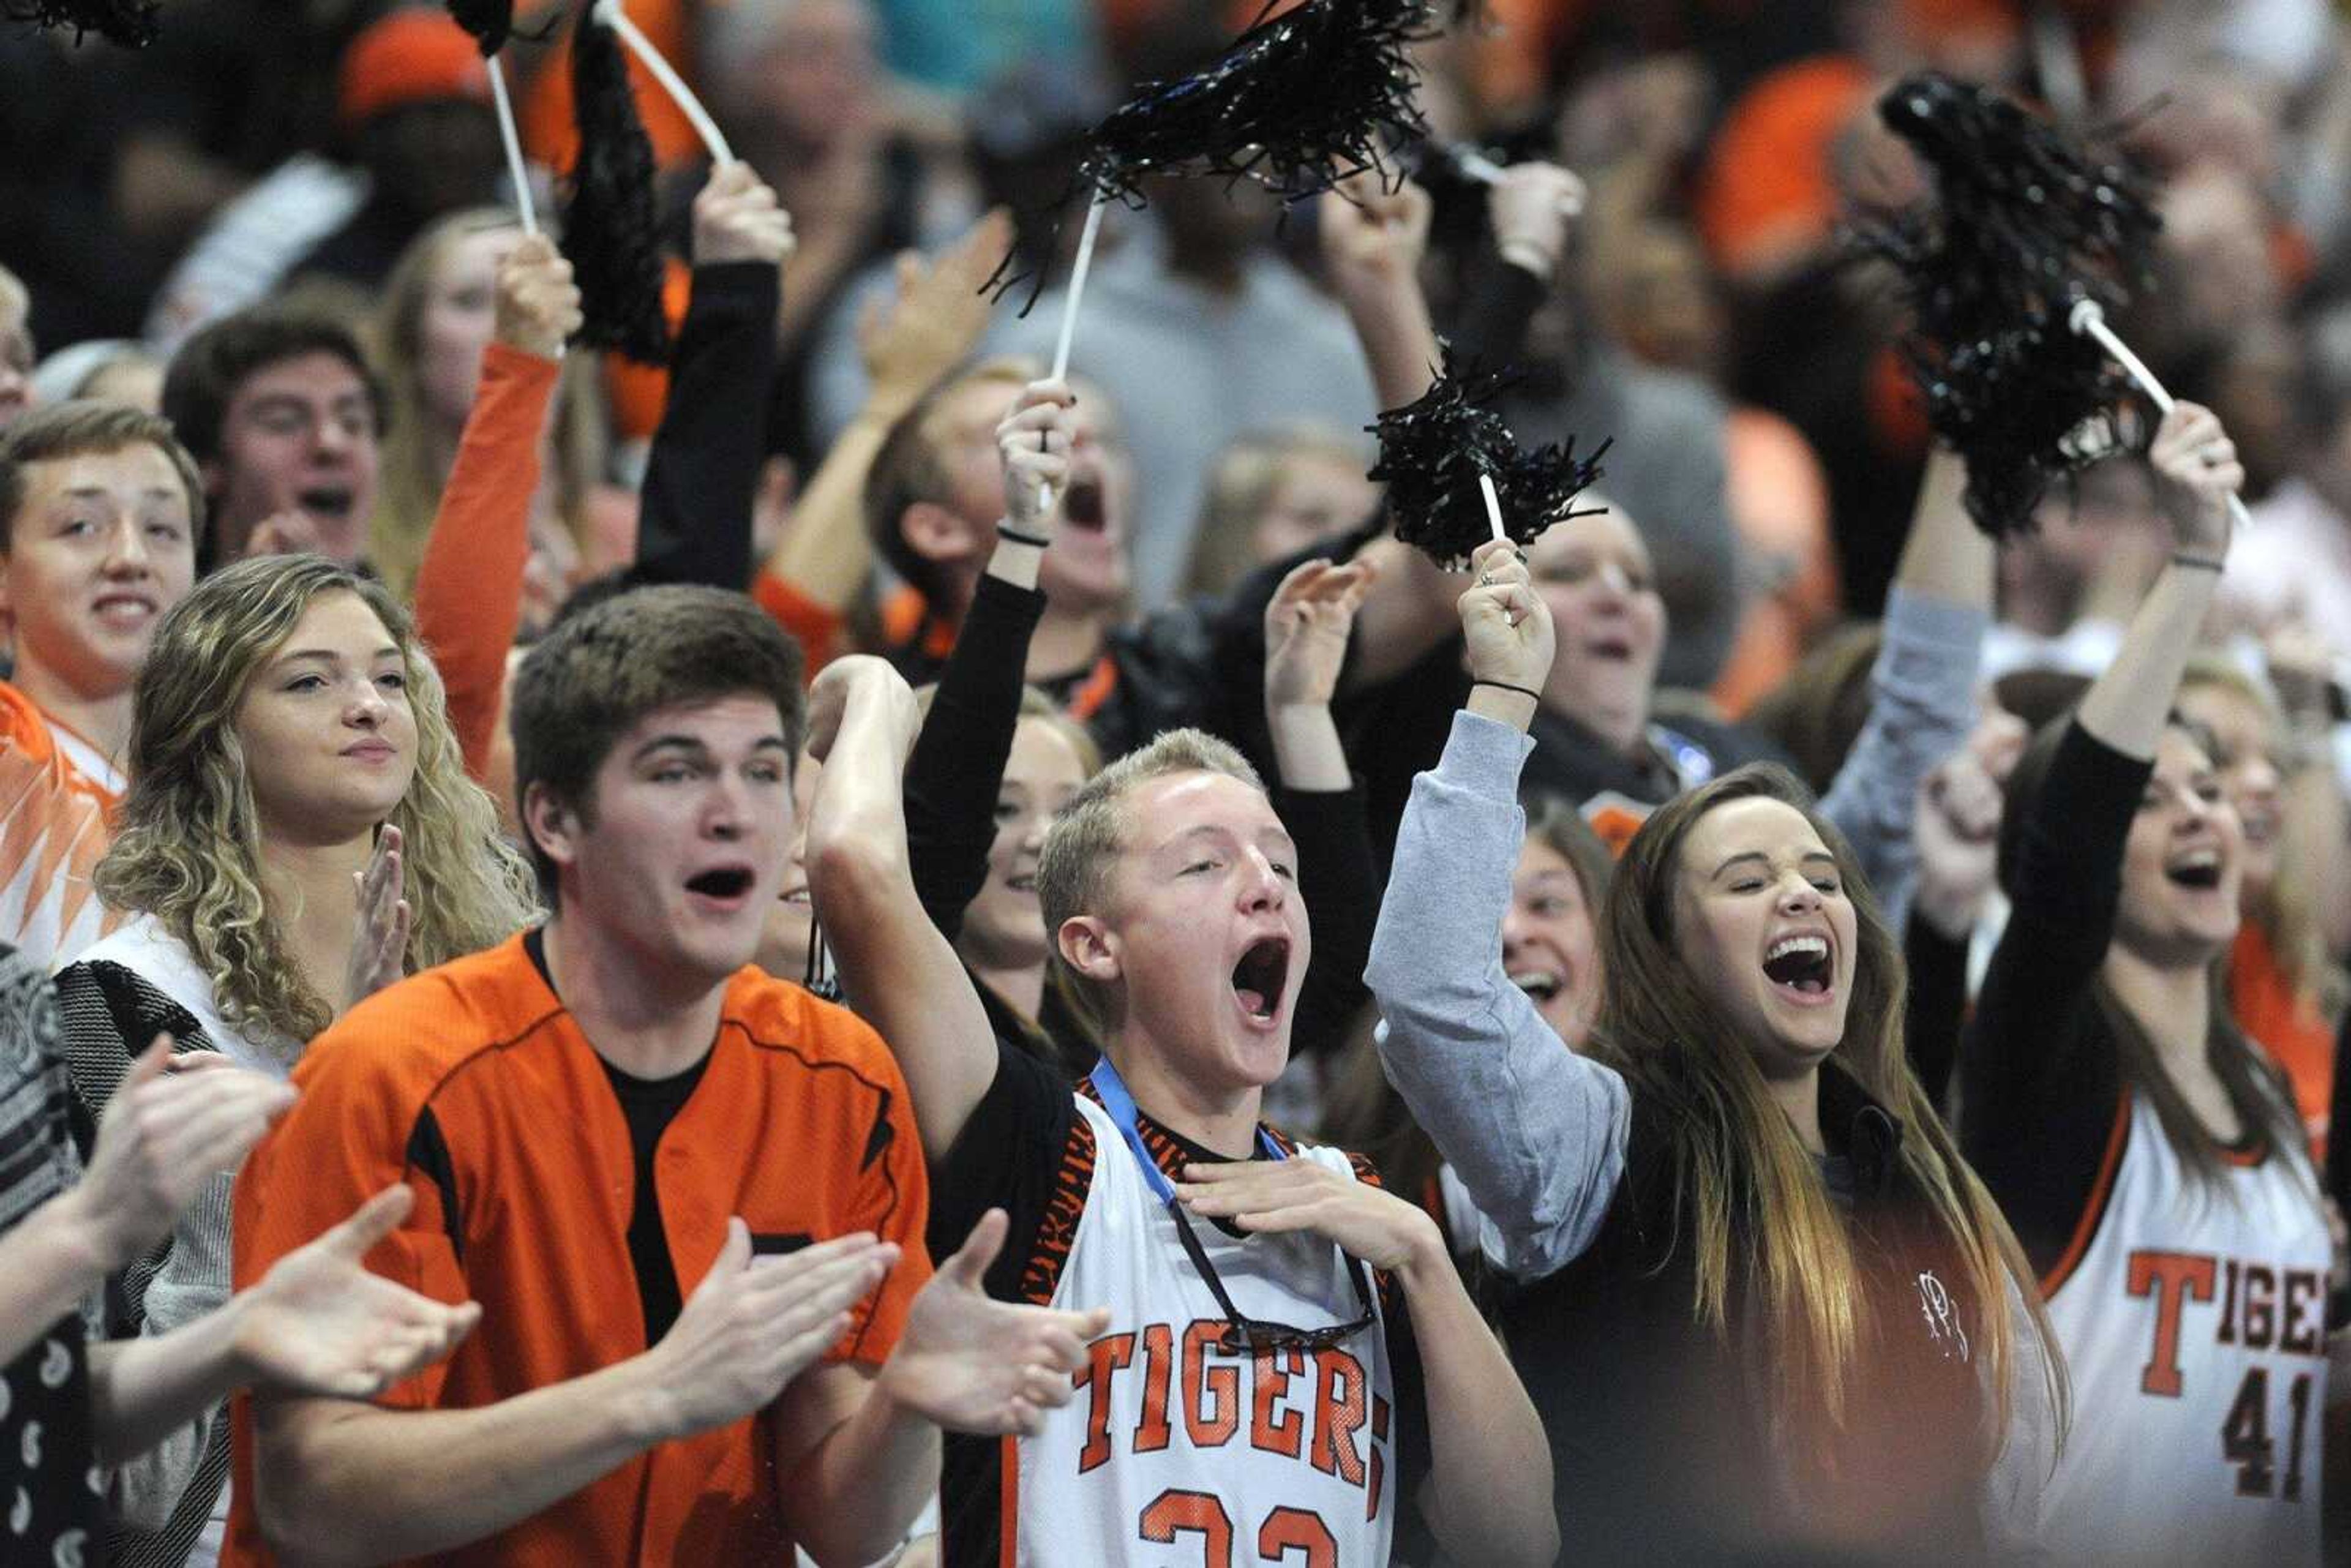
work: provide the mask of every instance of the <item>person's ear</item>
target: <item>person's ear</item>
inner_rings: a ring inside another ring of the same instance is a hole
[[[1118,940],[1097,915],[1074,915],[1065,920],[1055,936],[1061,957],[1073,972],[1087,979],[1103,984],[1113,984],[1123,978],[1123,960]]]
[[[523,824],[533,844],[559,868],[575,864],[580,855],[579,835],[582,825],[578,811],[562,800],[543,782],[535,781],[526,789],[522,802]]]
[[[910,505],[902,515],[900,528],[908,548],[922,559],[940,565],[954,565],[971,558],[975,549],[975,530],[961,516],[939,503],[921,501]]]

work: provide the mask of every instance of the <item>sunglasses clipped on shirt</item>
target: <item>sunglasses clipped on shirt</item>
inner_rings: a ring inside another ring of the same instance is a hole
[[[1364,1263],[1347,1255],[1348,1273],[1362,1312],[1351,1321],[1308,1329],[1252,1318],[1238,1311],[1208,1259],[1178,1200],[1171,1197],[1167,1205],[1186,1252],[1226,1318],[1227,1325],[1217,1346],[1227,1355],[1297,1348],[1310,1354],[1337,1345],[1373,1325],[1376,1322]]]

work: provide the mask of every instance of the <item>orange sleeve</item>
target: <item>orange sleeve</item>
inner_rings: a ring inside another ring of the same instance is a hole
[[[804,652],[806,674],[810,680],[839,653],[844,619],[840,612],[811,600],[784,578],[764,570],[758,574],[753,584],[753,598],[763,609],[799,643]]]
[[[934,1270],[925,1241],[928,1215],[927,1173],[908,1092],[894,1060],[876,1032],[854,1017],[841,1016],[827,1025],[863,1037],[844,1042],[842,1055],[858,1063],[861,1073],[884,1076],[890,1091],[883,1113],[889,1126],[889,1140],[880,1157],[868,1166],[852,1212],[844,1216],[834,1235],[867,1230],[901,1248],[902,1258],[869,1302],[861,1306],[849,1333],[827,1357],[828,1364],[846,1361],[877,1368],[885,1362],[904,1331],[913,1298],[929,1281]]]
[[[414,606],[419,637],[432,653],[445,688],[448,714],[467,772],[477,780],[484,779],[504,687],[507,656],[517,632],[532,500],[540,482],[542,438],[560,371],[560,363],[494,342],[484,352],[482,377],[426,546],[416,584]]]
[[[301,1095],[287,1116],[250,1154],[235,1184],[232,1226],[232,1280],[237,1291],[256,1283],[277,1260],[338,1225],[375,1194],[404,1180],[415,1199],[402,1226],[368,1253],[362,1262],[371,1271],[441,1301],[457,1305],[469,1299],[467,1282],[448,1228],[439,1183],[410,1167],[407,1154],[424,1104],[420,1087],[394,1065],[409,1053],[401,1040],[377,1038],[375,1026],[338,1024],[311,1044],[293,1076]],[[444,1360],[378,1396],[377,1404],[401,1408],[429,1408],[437,1404],[448,1364]]]

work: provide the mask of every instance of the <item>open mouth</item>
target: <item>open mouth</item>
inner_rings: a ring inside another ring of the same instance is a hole
[[[1037,879],[1034,873],[1019,873],[1006,879],[1006,886],[1015,892],[1033,895],[1037,889]]]
[[[1808,997],[1825,996],[1833,987],[1834,975],[1827,941],[1814,935],[1785,937],[1772,945],[1763,963],[1764,973],[1774,984]]]
[[[1244,1010],[1258,1019],[1271,1019],[1284,993],[1290,955],[1290,944],[1285,937],[1266,937],[1249,946],[1231,974],[1234,992]]]
[[[1602,638],[1590,641],[1584,645],[1588,657],[1618,662],[1629,661],[1633,655],[1632,644],[1628,640],[1618,638]]]
[[[1540,1006],[1552,1000],[1565,989],[1564,978],[1555,971],[1544,968],[1513,972],[1508,977],[1510,982],[1523,991]]]
[[[812,897],[810,888],[804,883],[785,887],[778,894],[778,901],[800,906],[812,906]]]
[[[349,487],[330,486],[319,486],[301,490],[296,497],[298,504],[304,511],[316,515],[339,518],[346,517],[350,514],[356,497]]]
[[[1071,527],[1099,532],[1106,527],[1105,499],[1103,487],[1099,478],[1081,476],[1071,479],[1066,491],[1063,503],[1063,517]]]
[[[2219,888],[2221,875],[2220,857],[2217,850],[2207,849],[2193,852],[2169,862],[2166,867],[2166,876],[2177,885],[2197,891],[2210,891]]]
[[[740,867],[725,867],[705,871],[688,880],[685,885],[689,891],[703,896],[724,901],[737,899],[748,892],[754,880],[751,870]]]

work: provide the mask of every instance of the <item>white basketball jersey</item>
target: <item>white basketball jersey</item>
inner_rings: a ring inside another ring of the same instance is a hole
[[[1043,1430],[1011,1446],[1017,1470],[1017,1563],[1040,1568],[1385,1568],[1394,1522],[1399,1428],[1384,1322],[1322,1352],[1227,1353],[1219,1348],[1225,1316],[1185,1251],[1172,1218],[1151,1190],[1110,1113],[1082,1094],[1076,1103],[1093,1132],[1096,1154],[1084,1207],[1050,1303],[1059,1309],[1109,1307],[1110,1331],[1093,1343],[1072,1403],[1048,1414]],[[1238,1312],[1252,1318],[1310,1330],[1362,1313],[1350,1263],[1332,1242],[1311,1234],[1234,1238],[1197,1218],[1191,1227]],[[1316,1147],[1295,1154],[1354,1176],[1343,1152]]]
[[[2053,1276],[2048,1311],[2071,1366],[2074,1419],[2046,1503],[2046,1536],[2056,1561],[2071,1563],[2315,1564],[2319,1558],[2322,1419],[2326,1389],[2325,1324],[2331,1247],[2313,1175],[2300,1152],[2273,1148],[2260,1159],[2229,1166],[2218,1189],[2197,1185],[2172,1147],[2149,1101],[2128,1092],[2083,1231]]]

